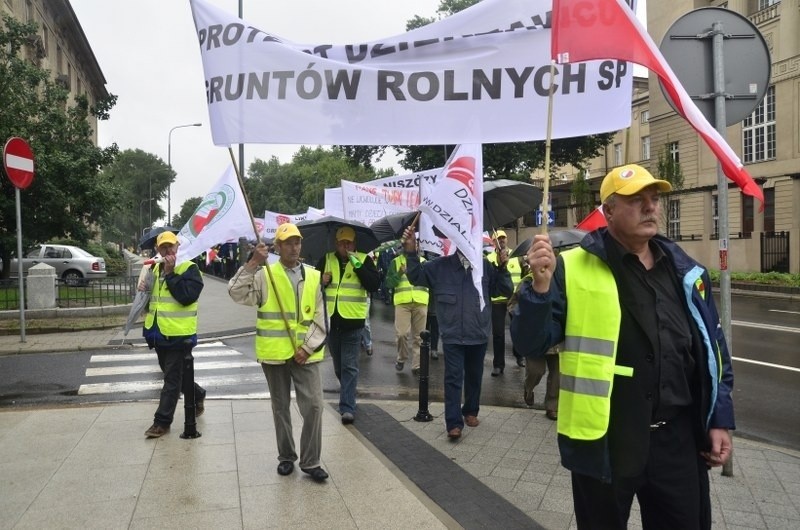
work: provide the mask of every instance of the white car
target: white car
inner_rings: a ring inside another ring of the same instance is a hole
[[[106,278],[107,274],[105,262],[103,258],[96,257],[81,248],[67,245],[47,244],[42,244],[26,251],[23,260],[23,274],[27,274],[29,268],[40,263],[44,263],[55,268],[56,275],[64,280],[69,284],[81,283],[85,280]],[[18,273],[17,259],[12,259],[10,263],[10,277],[17,277]]]

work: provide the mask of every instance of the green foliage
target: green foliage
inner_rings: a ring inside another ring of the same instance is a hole
[[[657,178],[668,181],[672,185],[673,191],[677,191],[683,189],[684,183],[684,177],[680,163],[675,160],[669,153],[669,143],[668,141],[658,153],[657,170]]]
[[[118,197],[113,183],[97,173],[99,168],[111,162],[118,151],[116,145],[102,149],[93,144],[94,135],[89,118],[107,119],[117,97],[112,95],[91,108],[85,96],[78,96],[71,104],[67,90],[51,80],[50,73],[26,58],[28,37],[36,34],[36,24],[23,24],[3,13],[0,34],[0,142],[16,135],[28,141],[34,153],[36,173],[32,186],[21,192],[23,247],[57,237],[69,237],[83,244],[96,235],[95,228],[109,205],[114,204]],[[0,254],[6,266],[16,243],[15,190],[6,177],[0,179]]]
[[[733,281],[795,287],[800,287],[800,274],[794,274],[774,272],[763,273],[749,272],[730,272],[731,281]],[[709,276],[713,282],[718,282],[720,278],[720,271],[716,269],[709,269]]]
[[[202,197],[193,197],[184,201],[179,213],[174,215],[170,226],[180,229],[187,224],[189,220],[199,206],[202,200]]]
[[[310,205],[322,209],[324,200],[324,189],[341,186],[341,180],[364,182],[375,178],[375,172],[360,165],[353,165],[341,149],[336,148],[332,149],[301,147],[290,163],[282,164],[275,156],[266,162],[258,159],[249,166],[248,176],[244,181],[244,186],[255,217],[260,217],[267,210],[289,214],[304,213]]]
[[[591,212],[594,207],[594,195],[587,180],[584,172],[580,171],[572,183],[570,192],[573,205],[575,209],[575,217],[579,220],[584,218]]]

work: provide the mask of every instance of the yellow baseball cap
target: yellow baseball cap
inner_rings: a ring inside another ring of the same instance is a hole
[[[604,179],[600,187],[601,202],[605,202],[608,197],[615,193],[621,195],[634,195],[646,187],[653,185],[657,185],[660,192],[668,192],[672,191],[672,186],[668,181],[656,179],[644,168],[635,164],[631,164],[618,167],[609,172]]]
[[[297,226],[291,223],[283,223],[277,228],[276,233],[274,240],[277,241],[284,241],[292,237],[300,237],[302,240],[302,236]]]
[[[177,238],[175,234],[171,232],[168,231],[160,233],[157,237],[156,242],[156,248],[160,247],[163,244],[169,244],[178,245],[179,243]]]
[[[342,226],[337,229],[336,234],[336,241],[346,241],[355,242],[355,232],[353,228],[349,226]]]
[[[495,231],[492,239],[497,239],[501,237],[507,238],[507,234],[502,230],[499,230]]]

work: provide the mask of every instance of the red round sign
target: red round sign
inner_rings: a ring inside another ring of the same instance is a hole
[[[6,173],[14,186],[20,189],[26,189],[32,183],[34,176],[34,159],[32,150],[25,140],[18,137],[12,137],[6,143],[3,150],[3,162]]]

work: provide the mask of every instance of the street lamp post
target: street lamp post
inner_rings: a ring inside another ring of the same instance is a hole
[[[153,197],[151,197],[147,199],[143,199],[140,201],[139,222],[140,220],[139,226],[140,230],[139,231],[138,237],[141,238],[143,234],[143,230],[142,215],[142,207],[145,202],[149,202],[153,201]]]
[[[172,170],[171,161],[171,135],[173,131],[180,128],[191,127],[199,127],[203,125],[200,123],[194,123],[190,124],[187,124],[175,126],[170,129],[168,136],[168,166],[170,170]],[[170,225],[172,221],[171,218],[171,182],[169,182],[168,187],[168,201],[167,208],[168,206],[166,224]]]

